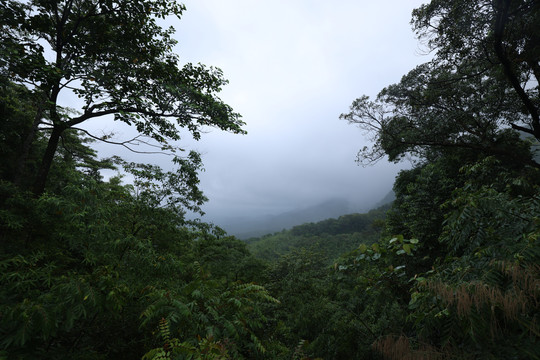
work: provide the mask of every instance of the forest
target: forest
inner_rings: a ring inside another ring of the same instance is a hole
[[[221,70],[201,64],[180,64],[172,29],[162,28],[159,20],[171,16],[180,17],[186,7],[172,0],[0,0],[0,359],[540,359],[540,157],[537,151],[540,138],[540,3],[536,0],[431,0],[413,11],[411,23],[419,42],[430,48],[431,58],[380,91],[375,99],[360,95],[340,117],[372,136],[373,144],[358,151],[358,163],[370,165],[384,158],[394,162],[410,159],[414,166],[399,173],[393,187],[396,198],[392,203],[364,214],[351,214],[243,241],[187,213],[199,213],[206,199],[198,175],[203,166],[200,154],[173,146],[187,130],[197,140],[209,127],[237,134],[245,134],[243,118],[217,96],[227,83]],[[174,171],[147,163],[130,162],[119,157],[99,158],[93,144],[115,140],[85,131],[81,124],[101,117],[133,126],[143,140],[171,156]],[[74,109],[61,102],[65,93],[73,94],[82,106]],[[103,171],[109,169],[119,174],[105,179]]]

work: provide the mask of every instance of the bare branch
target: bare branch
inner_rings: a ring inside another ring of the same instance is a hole
[[[161,154],[170,156],[174,156],[174,150],[176,149],[172,148],[173,152],[157,151],[141,151],[132,149],[130,146],[138,146],[142,144],[151,147],[158,148],[162,149],[164,147],[154,144],[150,143],[141,139],[144,136],[138,135],[131,139],[119,142],[108,140],[106,136],[102,137],[95,136],[85,129],[73,127],[72,129],[83,132],[88,136],[93,139],[109,144],[122,146],[132,152],[142,154]],[[184,151],[184,150],[180,148],[176,148],[177,150]]]

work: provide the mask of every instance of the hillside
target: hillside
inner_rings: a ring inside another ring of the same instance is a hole
[[[281,213],[254,217],[233,217],[217,219],[214,223],[224,229],[230,234],[235,236],[240,239],[247,239],[255,237],[260,237],[264,235],[285,229],[289,229],[296,225],[311,222],[315,222],[330,218],[334,218],[357,211],[359,211],[358,207],[350,203],[344,199],[334,198],[309,206],[301,207]]]
[[[329,263],[340,255],[353,249],[362,243],[369,244],[377,240],[389,205],[386,205],[362,214],[357,213],[345,215],[316,222],[305,223],[280,232],[265,235],[261,237],[253,237],[246,240],[249,249],[252,254],[259,258],[272,261],[289,252],[301,249],[308,249],[323,254],[325,260]]]

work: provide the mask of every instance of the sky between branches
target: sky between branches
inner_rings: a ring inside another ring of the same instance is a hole
[[[306,0],[283,0],[265,1],[243,0],[185,0],[187,10],[180,21],[166,23],[176,27],[177,51],[182,62],[197,62],[221,68],[229,82],[220,97],[242,115],[248,135],[234,135],[211,129],[198,143],[188,139],[178,145],[202,152],[205,171],[201,175],[201,187],[210,200],[203,208],[206,220],[219,222],[225,218],[273,214],[309,206],[334,198],[348,199],[353,207],[361,208],[374,204],[390,190],[397,172],[409,164],[393,164],[383,161],[372,167],[363,168],[354,163],[356,152],[369,142],[358,129],[338,119],[354,99],[364,94],[374,97],[382,88],[396,82],[411,69],[429,59],[414,36],[410,25],[411,11],[423,2],[416,0],[384,0],[376,1],[340,0],[336,1]],[[116,147],[98,145],[100,155],[119,154],[134,161],[158,163],[166,168],[171,166],[169,157],[157,155],[138,155],[126,153]],[[114,131],[120,138],[129,134],[128,129],[101,120],[88,125],[94,131]]]

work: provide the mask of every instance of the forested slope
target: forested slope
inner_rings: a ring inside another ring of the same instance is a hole
[[[247,239],[248,248],[253,255],[264,260],[275,260],[287,253],[295,250],[308,249],[320,253],[329,264],[342,254],[350,251],[364,243],[369,245],[377,240],[380,234],[389,205],[387,205],[364,214],[354,214],[344,215],[334,219],[329,219],[314,223],[308,223],[295,226],[290,229],[256,238]]]

